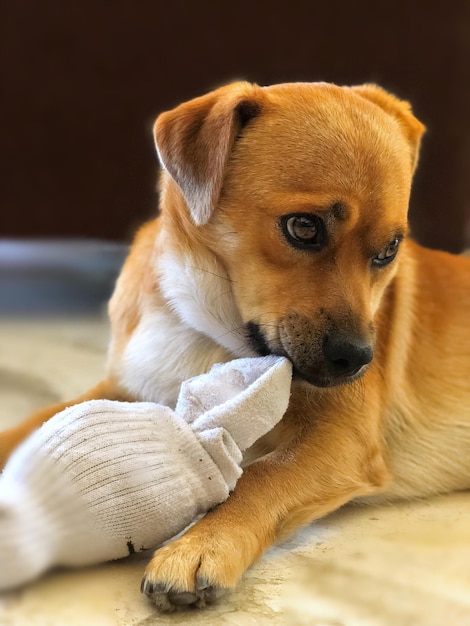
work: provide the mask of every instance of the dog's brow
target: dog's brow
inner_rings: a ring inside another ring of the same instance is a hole
[[[331,213],[334,219],[341,221],[345,221],[349,216],[350,211],[342,202],[336,201],[338,202],[334,202],[331,208]]]
[[[297,212],[314,213],[322,216],[325,218],[329,217],[341,221],[346,221],[350,216],[351,209],[341,200],[336,199],[329,194],[315,193],[302,191],[300,192],[278,192],[273,200],[273,206],[284,212]]]
[[[401,241],[403,239],[407,236],[408,232],[407,228],[405,228],[401,225],[396,225],[393,231],[393,234],[391,238],[395,237]]]

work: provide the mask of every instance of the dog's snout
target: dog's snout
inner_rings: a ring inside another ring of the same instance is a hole
[[[323,346],[323,352],[325,360],[330,371],[333,376],[342,377],[352,376],[359,372],[360,369],[371,362],[373,355],[373,351],[370,345],[366,343],[360,338],[356,338],[346,337],[342,335],[332,335],[325,338]]]

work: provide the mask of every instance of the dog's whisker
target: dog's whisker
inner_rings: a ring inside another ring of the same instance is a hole
[[[213,304],[219,300],[220,300],[229,296],[233,294],[232,290],[227,290],[227,291],[217,294],[214,297],[210,302],[212,304]]]
[[[229,282],[232,283],[234,282],[230,277],[219,274],[215,272],[213,272],[205,268],[203,268],[196,266],[188,266],[190,269],[202,272],[216,277]]]
[[[230,329],[229,328],[226,332],[219,335],[215,337],[216,342],[217,341],[224,338],[225,337],[231,335],[240,335],[240,334],[245,332],[245,327],[246,326],[242,325],[241,326]]]

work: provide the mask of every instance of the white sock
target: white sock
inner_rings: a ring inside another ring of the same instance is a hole
[[[241,473],[242,452],[280,420],[287,407],[290,392],[291,364],[280,356],[238,360],[216,366],[208,373],[183,383],[175,412],[166,407],[150,403],[124,403],[101,400],[76,405],[56,415],[31,436],[13,455],[0,478],[0,590],[27,582],[54,565],[80,566],[121,558],[134,551],[155,547],[181,531],[199,515],[227,498]]]

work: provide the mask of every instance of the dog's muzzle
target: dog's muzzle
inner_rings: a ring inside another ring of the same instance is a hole
[[[260,326],[251,321],[247,325],[247,337],[252,348],[260,355],[276,354],[289,358],[293,364],[295,375],[318,387],[329,387],[353,381],[363,374],[373,358],[373,349],[367,340],[360,334],[345,331],[321,332],[314,329],[309,325],[302,328],[298,326],[284,324],[280,330],[280,341],[271,341],[266,338]]]

